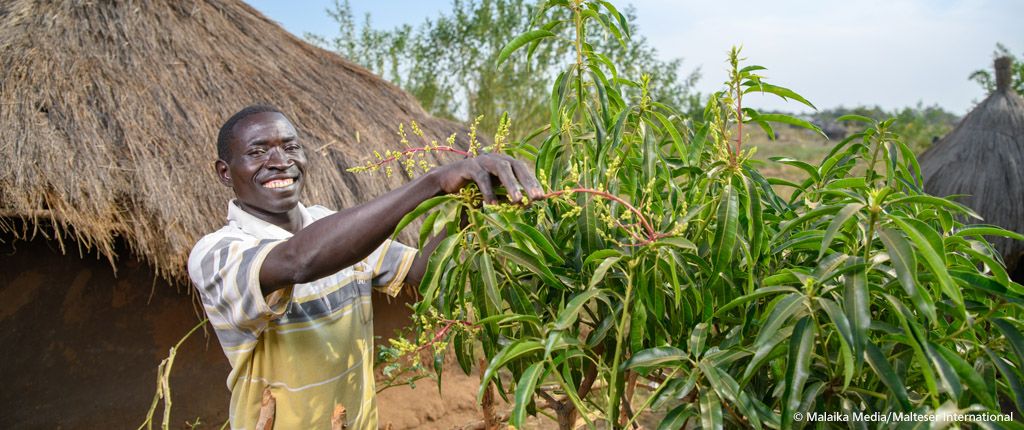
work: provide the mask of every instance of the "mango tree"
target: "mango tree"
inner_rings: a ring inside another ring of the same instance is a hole
[[[771,135],[778,124],[821,130],[796,117],[758,111],[743,103],[751,92],[773,95],[813,108],[811,103],[791,90],[765,82],[759,66],[743,66],[738,48],[729,53],[730,76],[721,91],[710,96],[701,123],[649,98],[654,80],[626,75],[588,42],[587,22],[597,22],[607,38],[629,38],[622,15],[607,0],[551,0],[538,7],[535,28],[508,43],[497,62],[534,51],[540,43],[570,43],[574,58],[552,82],[548,125],[517,142],[506,142],[509,122],[505,120],[493,145],[478,150],[502,151],[533,160],[550,198],[527,207],[511,204],[484,206],[473,192],[429,199],[401,224],[425,215],[420,240],[444,231],[448,234],[431,259],[415,309],[427,342],[450,342],[451,349],[435,348],[438,358],[450,350],[468,373],[480,354],[486,360],[480,396],[492,385],[513,405],[509,423],[520,427],[528,414],[549,414],[565,429],[581,419],[588,427],[631,428],[643,411],[664,411],[660,429],[678,429],[697,422],[702,428],[795,428],[808,424],[798,418],[812,412],[847,413],[994,411],[1011,404],[1024,411],[1024,387],[1021,383],[1024,347],[1019,321],[1024,288],[1010,280],[986,235],[1020,236],[982,223],[972,211],[954,202],[924,194],[915,155],[892,130],[892,122],[849,116],[842,120],[863,122],[864,130],[838,142],[820,164],[785,158],[773,160],[802,169],[807,178],[795,182],[763,177],[742,140],[753,126]],[[452,146],[430,145],[387,157],[408,164],[417,150],[457,150]],[[788,199],[775,191],[790,188]]]

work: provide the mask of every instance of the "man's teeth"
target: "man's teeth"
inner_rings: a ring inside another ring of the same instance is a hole
[[[262,185],[266,188],[280,188],[289,186],[294,183],[294,179],[290,178],[285,179],[278,179],[266,182]]]

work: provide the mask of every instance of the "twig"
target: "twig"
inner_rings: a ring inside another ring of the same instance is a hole
[[[494,412],[494,390],[493,385],[488,381],[481,404],[481,406],[483,417],[484,430],[497,430],[500,422],[499,418]],[[482,358],[478,361],[481,372],[481,382],[483,382],[484,371],[486,368],[486,361]]]
[[[255,428],[258,430],[273,430],[276,413],[276,399],[271,392],[270,387],[266,387],[262,394],[262,398],[257,421]]]
[[[430,152],[435,151],[450,152],[469,157],[472,155],[468,152],[449,146],[442,145],[443,146],[415,147],[404,150],[394,155],[381,159],[375,163],[370,164],[370,166],[379,167],[390,162],[397,161],[400,157],[421,152]]]
[[[418,353],[422,351],[436,343],[441,341],[455,325],[461,324],[467,327],[471,327],[475,324],[460,320],[442,320],[446,325],[440,329],[430,341],[417,348],[414,352]]]
[[[160,399],[164,400],[164,411],[161,429],[169,429],[171,408],[170,374],[177,351],[186,340],[197,330],[208,322],[208,319],[203,319],[180,339],[169,351],[169,355],[158,365],[157,378],[157,388],[150,408],[144,421],[137,429],[140,430],[144,428],[148,429],[152,429],[152,423],[154,414]]]
[[[596,195],[623,205],[628,210],[634,214],[641,224],[647,235],[646,240],[641,240],[639,245],[644,245],[649,244],[660,238],[667,236],[667,235],[656,231],[642,212],[630,203],[615,195],[604,191],[587,188],[572,188],[565,190],[560,190],[547,193],[542,197],[549,198],[569,193],[582,193]],[[639,239],[635,234],[634,238]]]
[[[348,428],[346,421],[347,419],[347,411],[345,407],[341,404],[336,404],[334,410],[332,414],[331,425],[331,430],[344,430]]]

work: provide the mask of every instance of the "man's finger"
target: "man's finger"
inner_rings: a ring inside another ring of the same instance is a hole
[[[531,200],[538,200],[542,198],[544,194],[543,189],[533,172],[527,164],[517,159],[511,159],[510,163],[520,183]]]
[[[494,175],[498,177],[502,184],[506,189],[510,202],[519,202],[522,198],[521,187],[513,172],[511,164],[504,160],[499,158],[487,163],[488,170]]]
[[[493,204],[497,203],[497,199],[493,187],[491,178],[489,173],[482,169],[476,169],[472,174],[473,179],[477,186],[483,196],[485,202],[489,204]]]

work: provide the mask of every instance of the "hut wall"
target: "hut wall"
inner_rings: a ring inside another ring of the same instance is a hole
[[[185,333],[199,322],[186,288],[167,285],[146,265],[122,252],[116,276],[108,261],[93,253],[80,257],[74,248],[64,255],[55,241],[40,240],[16,242],[5,236],[0,249],[0,340],[1,345],[0,392],[0,421],[7,428],[64,428],[68,429],[133,428],[142,422],[155,393],[156,369],[169,350]],[[211,331],[209,338],[197,332],[179,350],[171,379],[174,428],[185,428],[185,420],[194,421],[198,416],[205,425],[218,427],[226,418],[230,394],[225,384],[229,366]]]

